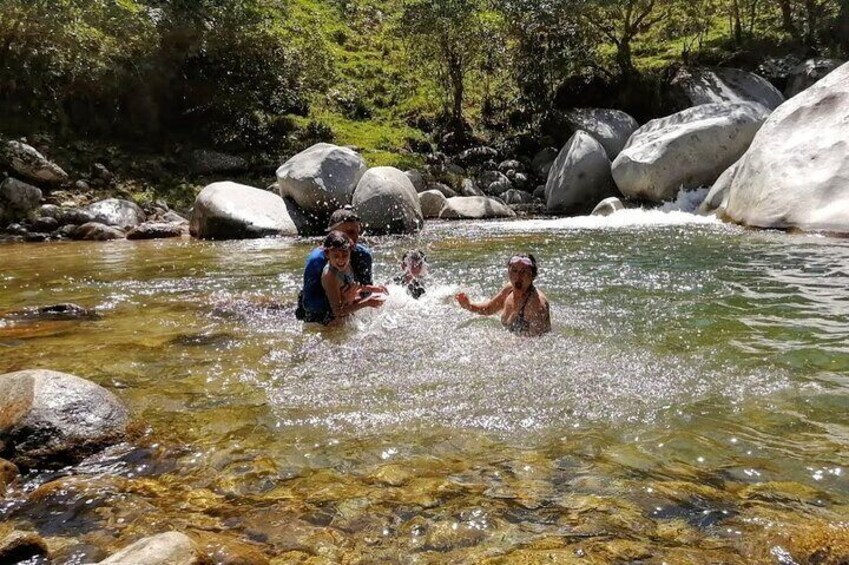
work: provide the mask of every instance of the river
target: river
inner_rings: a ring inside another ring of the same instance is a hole
[[[430,261],[427,294],[417,302],[395,287],[383,309],[361,312],[350,326],[333,332],[304,327],[292,316],[304,258],[317,240],[171,241],[0,245],[0,311],[69,301],[99,310],[101,320],[0,324],[0,372],[46,367],[88,378],[117,393],[135,416],[136,438],[61,472],[33,473],[0,504],[0,520],[39,530],[68,564],[98,559],[141,536],[176,529],[249,548],[282,563],[781,563],[782,556],[805,549],[849,517],[849,241],[821,236],[749,231],[679,212],[628,210],[607,218],[431,223],[416,237],[366,238],[374,252],[377,283],[392,279],[405,249],[424,248]],[[552,303],[553,332],[535,340],[509,335],[494,318],[475,317],[453,304],[452,295],[462,288],[478,299],[495,293],[505,280],[505,261],[512,253],[530,251],[540,261],[538,284]]]

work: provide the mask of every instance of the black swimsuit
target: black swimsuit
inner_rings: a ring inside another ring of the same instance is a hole
[[[520,334],[528,333],[530,329],[530,322],[525,319],[524,312],[530,297],[536,290],[532,284],[528,289],[528,293],[526,296],[517,316],[507,326],[507,328],[510,332]]]

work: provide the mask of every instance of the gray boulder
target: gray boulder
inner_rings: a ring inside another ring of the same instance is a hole
[[[460,195],[465,196],[485,196],[484,192],[477,185],[473,179],[466,178],[461,181]],[[446,197],[452,197],[447,195],[446,195]]]
[[[7,220],[21,219],[27,216],[31,212],[38,208],[42,198],[42,191],[35,187],[14,178],[8,177],[0,185],[0,206],[5,210],[4,215],[8,216]],[[4,218],[0,215],[0,221]]]
[[[176,237],[182,236],[185,231],[185,224],[158,222],[145,222],[131,229],[126,235],[127,240],[137,240],[160,239]]]
[[[755,102],[771,110],[775,109],[784,101],[784,97],[779,90],[761,76],[738,69],[724,67],[720,68],[699,68],[681,69],[672,82],[673,87],[676,87],[690,106],[728,102],[734,103],[745,102]]]
[[[437,190],[443,194],[447,198],[453,197],[458,195],[457,192],[447,185],[439,182],[436,182],[428,185],[428,190]]]
[[[409,179],[418,193],[428,190],[427,184],[426,180],[421,172],[417,170],[409,170],[404,173]]]
[[[238,172],[246,170],[249,165],[248,161],[244,158],[210,150],[196,150],[191,153],[190,163],[192,168],[195,173],[204,175],[226,173]]]
[[[681,188],[690,188],[712,185],[721,173],[741,157],[768,115],[768,111],[761,105],[749,103],[722,103],[700,105],[661,119],[652,120],[637,130],[612,165],[612,174],[618,188],[626,196],[658,202],[674,199]]]
[[[425,219],[432,218],[438,218],[443,207],[447,199],[444,194],[437,190],[430,190],[419,193],[419,200],[423,216]]]
[[[115,226],[125,230],[133,227],[145,221],[146,217],[141,208],[133,202],[126,200],[111,198],[105,200],[99,201],[89,205],[85,210],[94,216],[94,221],[111,226]]]
[[[120,229],[113,226],[109,226],[98,222],[89,222],[75,227],[69,232],[70,238],[75,240],[98,241],[107,241],[125,238],[125,233]]]
[[[69,179],[68,174],[56,164],[50,161],[30,145],[17,141],[8,141],[6,149],[6,157],[14,171],[28,179],[49,184],[61,184]]]
[[[48,370],[38,369],[20,371],[0,375],[0,454],[22,467],[27,468],[62,465],[80,460],[90,453],[123,439],[129,419],[126,408],[111,392],[91,382],[72,375]]]
[[[620,210],[624,209],[624,205],[619,198],[613,196],[604,199],[594,207],[590,215],[595,216],[608,216]]]
[[[805,90],[823,78],[844,63],[836,59],[817,58],[819,59],[810,59],[801,63],[791,71],[784,94],[787,99],[788,99]]]
[[[498,156],[498,151],[492,147],[482,146],[477,146],[465,150],[456,157],[457,162],[465,166],[482,164],[490,160],[495,160]]]
[[[523,170],[523,166],[521,162],[517,160],[513,159],[505,160],[498,164],[498,170],[503,173],[507,174],[508,171],[512,170],[517,172]]]
[[[814,85],[786,102],[770,116],[743,157],[731,183],[725,205],[724,217],[745,225],[766,228],[798,228],[804,230],[849,233],[849,152],[847,148],[849,137],[849,62],[838,68]]]
[[[283,199],[272,192],[228,181],[212,183],[205,187],[196,198],[190,222],[190,233],[197,238],[206,239],[247,239],[274,236],[296,236],[298,232]]]
[[[440,219],[473,219],[496,218],[511,217],[515,216],[515,212],[502,202],[494,199],[483,196],[473,196],[471,197],[456,197],[447,199],[439,215]]]
[[[720,176],[712,186],[705,198],[699,206],[697,210],[698,214],[706,215],[718,210],[727,196],[732,182],[740,164],[739,160],[720,175]]]
[[[501,194],[501,198],[507,205],[528,204],[533,203],[535,199],[532,194],[516,189],[510,189]]]
[[[611,173],[611,165],[604,147],[590,133],[580,130],[573,135],[562,149],[550,170],[545,189],[545,199],[547,211],[554,213],[572,213],[589,211],[596,202],[616,193]]]
[[[631,134],[639,128],[638,122],[625,112],[613,109],[584,108],[573,110],[567,113],[565,117],[568,124],[575,130],[583,130],[595,138],[604,148],[609,159],[613,160],[625,146]]]
[[[484,193],[490,195],[499,195],[508,190],[513,189],[513,184],[507,176],[497,171],[485,171],[478,179]]]
[[[546,147],[537,153],[532,160],[531,169],[536,176],[541,179],[546,179],[553,164],[559,152],[558,150],[552,147]]]
[[[423,224],[423,217],[418,195],[411,181],[402,171],[393,167],[376,167],[367,170],[358,183],[353,195],[352,203],[367,230],[373,234],[402,233],[412,233],[420,230]]]
[[[126,547],[101,562],[97,565],[200,565],[206,561],[190,538],[181,532],[168,532],[144,538]]]
[[[360,155],[351,149],[325,143],[314,145],[291,158],[277,169],[276,175],[280,196],[293,199],[305,213],[322,217],[327,216],[335,210],[352,202],[353,193],[366,170],[366,164]]]

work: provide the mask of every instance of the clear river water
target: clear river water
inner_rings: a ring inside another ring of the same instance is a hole
[[[415,237],[365,238],[374,251],[377,283],[392,279],[405,249],[424,248],[431,266],[426,296],[416,301],[394,286],[383,309],[360,312],[348,327],[333,331],[305,327],[292,316],[304,260],[317,239],[206,242],[186,239],[147,242],[0,244],[0,311],[67,302],[98,309],[101,320],[0,323],[0,373],[32,368],[56,369],[95,381],[120,396],[134,415],[134,438],[66,470],[30,474],[0,502],[0,522],[40,531],[65,563],[90,563],[145,535],[172,530],[186,531],[225,560],[240,555],[286,563],[790,563],[826,539],[849,538],[849,239],[750,231],[679,212],[629,210],[606,218],[430,223]],[[518,251],[531,251],[540,261],[538,284],[552,303],[553,332],[538,339],[506,334],[496,318],[477,317],[458,308],[451,297],[462,288],[478,299],[495,293],[505,281],[505,260]]]

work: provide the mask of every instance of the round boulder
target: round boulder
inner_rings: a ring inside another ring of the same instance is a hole
[[[12,217],[9,219],[22,219],[39,206],[42,198],[42,191],[36,187],[10,177],[7,177],[0,185],[0,206],[5,209],[5,214]]]
[[[438,190],[430,190],[419,193],[419,199],[422,212],[424,218],[438,218],[441,210],[447,200],[444,194]]]
[[[295,236],[298,232],[283,199],[272,192],[228,181],[212,183],[205,187],[196,198],[190,222],[190,233],[197,238],[206,239],[248,239],[282,235]]]
[[[594,208],[591,213],[592,216],[608,216],[620,210],[624,209],[624,206],[620,199],[614,196],[606,198],[597,204]]]
[[[545,189],[546,210],[553,213],[577,213],[589,211],[596,202],[615,193],[615,189],[611,175],[611,165],[604,147],[591,135],[584,131],[577,131],[569,140],[559,154],[550,170]]]
[[[352,203],[367,230],[373,234],[404,233],[412,233],[422,229],[423,217],[418,195],[410,179],[401,171],[393,167],[376,167],[367,170],[358,183],[353,195]]]
[[[60,184],[68,180],[68,174],[56,164],[50,161],[30,145],[17,141],[9,141],[6,148],[6,157],[14,171],[28,179],[49,184]]]
[[[497,200],[483,196],[472,196],[468,197],[460,197],[448,198],[439,215],[440,219],[477,219],[511,217],[515,216],[515,212],[503,203]]]
[[[123,231],[118,228],[97,222],[90,222],[74,227],[70,234],[71,239],[91,241],[106,241],[120,239],[124,239],[125,235]]]
[[[743,225],[766,228],[798,228],[803,230],[849,233],[849,135],[849,62],[832,72],[813,86],[789,100],[770,116],[741,160],[732,181],[724,207],[724,216]]]
[[[133,202],[126,200],[111,198],[90,204],[86,209],[93,216],[95,221],[106,225],[118,227],[125,230],[136,226],[145,221],[146,217],[141,208]]]
[[[692,188],[712,185],[721,173],[741,157],[768,115],[768,111],[761,105],[749,103],[722,103],[700,105],[666,117],[650,121],[635,132],[612,165],[612,175],[620,191],[626,196],[658,202],[674,199],[681,188]]]
[[[87,455],[105,446],[121,440],[124,436],[128,422],[127,409],[111,392],[91,382],[72,375],[48,370],[37,369],[0,374],[0,455],[25,468],[59,466],[80,460]]]
[[[366,170],[366,164],[360,155],[351,149],[325,143],[319,143],[295,155],[278,168],[276,174],[280,196],[292,198],[305,213],[322,217],[327,216],[335,210],[352,202],[353,193]]]
[[[722,67],[720,68],[689,68],[681,69],[673,80],[672,85],[683,100],[682,106],[694,106],[727,102],[755,102],[772,111],[784,102],[784,96],[769,81],[758,75],[734,68]]]
[[[582,108],[570,111],[565,116],[568,124],[574,129],[586,131],[603,146],[609,159],[613,160],[625,146],[632,133],[638,129],[639,123],[627,113],[614,109]]]
[[[836,59],[828,59],[821,58],[806,60],[798,65],[792,70],[788,79],[788,83],[784,94],[788,99],[805,90],[823,78],[835,69],[839,67],[843,62]]]

